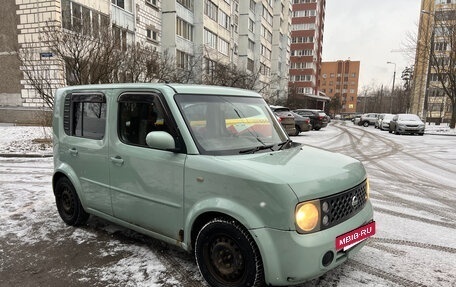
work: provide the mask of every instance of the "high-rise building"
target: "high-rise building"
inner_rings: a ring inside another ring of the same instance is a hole
[[[301,107],[313,108],[318,107],[317,101],[325,101],[326,97],[319,96],[319,78],[321,66],[324,24],[326,0],[293,0],[293,7],[291,37],[290,78],[289,87],[289,99],[295,104]]]
[[[56,87],[66,85],[68,77],[72,76],[70,71],[59,64],[43,37],[43,28],[50,24],[73,32],[91,35],[110,29],[112,39],[117,41],[120,49],[124,50],[131,42],[149,46],[157,52],[164,53],[173,58],[177,67],[186,68],[189,62],[194,61],[196,71],[194,83],[205,83],[212,71],[218,63],[235,67],[241,71],[259,75],[254,88],[263,94],[265,99],[286,98],[289,73],[290,37],[292,0],[273,1],[269,0],[204,0],[200,1],[188,0],[161,1],[157,0],[100,0],[96,1],[82,0],[15,0],[6,2],[0,13],[0,26],[6,27],[4,36],[0,38],[0,77],[9,81],[0,81],[0,109],[15,107],[22,109],[40,108],[46,105],[22,72],[24,68],[17,56],[17,51],[26,48],[32,51],[30,66],[40,73]]]
[[[329,112],[332,114],[352,114],[356,112],[360,65],[360,61],[342,60],[329,62],[322,62],[320,77],[320,83],[319,87],[321,92],[330,97],[331,101],[329,107]]]
[[[454,55],[451,59],[452,48],[450,43],[455,41],[454,30],[445,28],[449,23],[452,27],[456,21],[456,0],[422,0],[417,42],[411,94],[411,112],[429,120],[438,122],[450,118],[452,109],[450,99],[445,93],[439,79],[439,71],[449,71],[454,74]],[[448,34],[448,31],[453,31],[453,34]]]

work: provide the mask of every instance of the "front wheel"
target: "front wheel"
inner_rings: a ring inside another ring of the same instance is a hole
[[[85,224],[89,218],[89,214],[85,212],[82,206],[79,198],[73,185],[68,178],[62,176],[57,182],[55,186],[55,198],[58,211],[60,216],[65,223],[72,226],[79,226]]]
[[[262,260],[258,248],[253,239],[246,229],[239,223],[233,220],[229,220],[224,218],[216,218],[209,222],[200,230],[196,239],[195,248],[195,255],[198,266],[201,273],[210,286],[219,287],[264,286],[264,274]]]
[[[369,122],[367,121],[366,120],[363,124],[364,127],[368,127],[369,126]]]

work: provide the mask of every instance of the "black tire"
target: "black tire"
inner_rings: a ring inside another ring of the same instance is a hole
[[[319,131],[321,128],[322,127],[315,127],[314,130]]]
[[[369,122],[367,121],[366,120],[363,124],[364,127],[368,127],[369,126]]]
[[[219,287],[264,286],[264,271],[261,256],[257,247],[252,237],[244,227],[236,221],[223,218],[215,218],[202,227],[198,234],[195,244],[195,256],[200,272],[210,286]]]
[[[398,131],[397,127],[396,126],[395,134],[398,135],[402,134]]]
[[[391,129],[387,130],[390,132],[388,133],[392,133],[392,130]]]
[[[298,136],[301,131],[300,127],[297,125],[295,125],[295,131],[296,129],[294,136]]]
[[[85,212],[82,206],[79,198],[73,185],[68,178],[62,176],[55,185],[55,196],[57,208],[60,216],[65,223],[72,226],[79,226],[85,224],[89,218],[89,214]]]

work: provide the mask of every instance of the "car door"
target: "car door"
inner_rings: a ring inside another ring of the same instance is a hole
[[[108,157],[108,138],[106,134],[106,124],[107,108],[105,96],[101,93],[92,93],[75,93],[67,95],[65,100],[64,117],[64,128],[66,136],[65,140],[61,142],[59,149],[61,159],[72,168],[80,184],[82,193],[80,195],[85,207],[100,212],[112,215],[110,188],[109,189]]]
[[[111,162],[109,171],[112,194],[113,215],[122,220],[171,238],[178,239],[179,230],[182,229],[183,208],[183,191],[184,167],[186,156],[182,151],[182,146],[177,139],[177,130],[171,117],[158,93],[125,93],[120,96],[117,105],[118,111],[117,128],[115,135],[111,137],[111,144],[109,153]],[[146,144],[145,138],[149,131],[167,131],[177,140],[177,149],[174,151],[160,150],[149,148]]]

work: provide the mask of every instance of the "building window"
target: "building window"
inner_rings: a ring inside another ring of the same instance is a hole
[[[249,31],[253,32],[254,30],[254,22],[253,20],[249,18],[248,27]]]
[[[272,23],[272,16],[271,14],[266,7],[266,6],[263,5],[262,16],[266,21],[268,23]]]
[[[206,29],[204,29],[204,43],[210,47],[217,49],[217,35]]]
[[[156,30],[152,28],[146,28],[146,32],[147,40],[155,42],[158,42],[158,33],[160,33]]]
[[[218,38],[218,51],[225,55],[228,55],[229,47],[229,43],[221,38]]]
[[[204,12],[208,17],[217,22],[218,6],[216,6],[213,2],[209,0],[205,0]]]
[[[176,63],[177,67],[188,70],[190,67],[190,66],[192,59],[192,55],[189,54],[179,50],[177,50],[176,53]]]
[[[250,0],[250,2],[249,7],[252,12],[255,12],[255,4],[256,6],[255,0]]]
[[[158,0],[145,0],[145,3],[151,6],[156,9],[158,9]]]
[[[193,41],[193,26],[187,22],[180,18],[176,18],[176,34],[188,40]]]
[[[121,8],[125,8],[125,1],[123,0],[111,0],[111,3]]]
[[[249,39],[248,42],[248,47],[249,51],[254,52],[254,49],[255,45],[254,41],[253,41]]]
[[[265,57],[267,59],[271,59],[271,50],[266,47],[263,45],[261,45],[261,55]]]
[[[193,0],[177,0],[177,3],[181,4],[184,7],[191,11],[193,11]]]
[[[228,30],[230,26],[230,18],[227,14],[220,10],[219,13],[219,17],[218,21],[219,25]]]
[[[254,70],[254,60],[253,60],[249,58],[247,60],[247,70],[251,72],[255,71]]]

